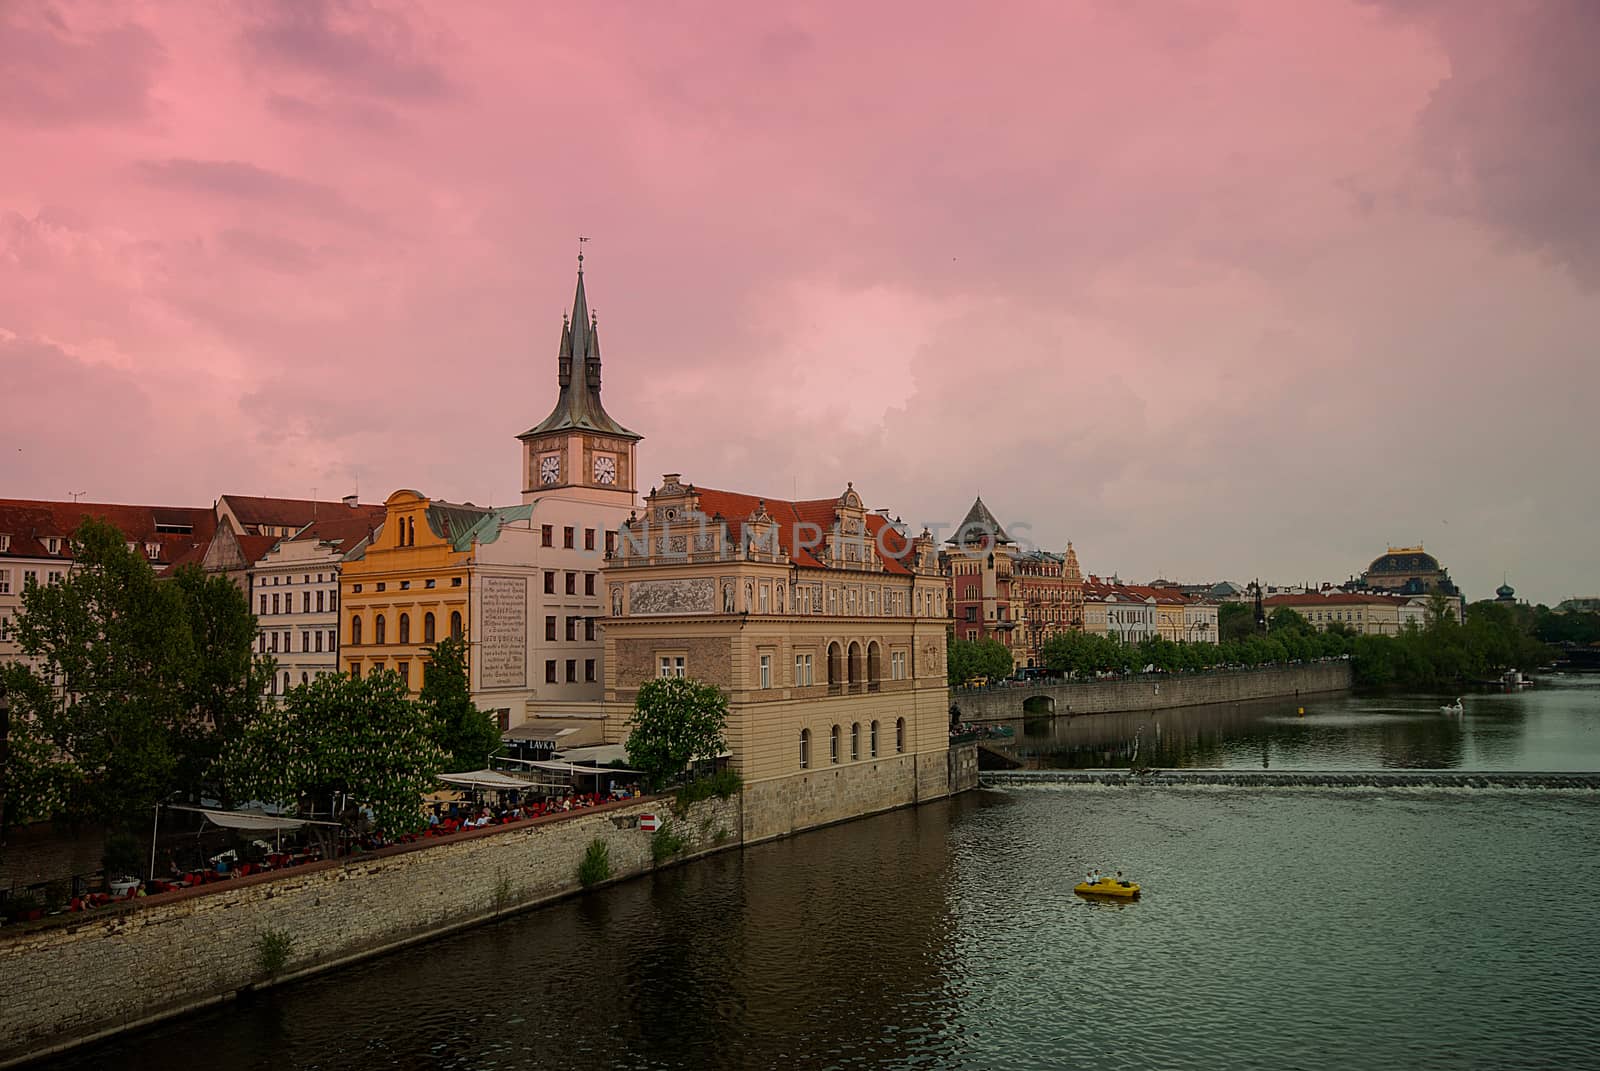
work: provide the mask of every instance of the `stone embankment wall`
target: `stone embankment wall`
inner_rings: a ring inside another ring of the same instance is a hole
[[[846,820],[942,798],[962,789],[953,786],[952,776],[957,748],[933,752],[911,753],[836,765],[823,760],[808,772],[746,784],[743,805],[743,842],[750,844]],[[971,750],[974,773],[976,768],[975,748]],[[976,787],[976,776],[967,787]]]
[[[598,838],[608,845],[613,878],[631,877],[652,869],[651,836],[636,827],[640,813],[664,815],[689,844],[673,861],[740,845],[743,820],[740,796],[695,804],[682,819],[671,817],[668,799],[630,801],[558,818],[544,818],[233,881],[0,930],[0,1067],[231,997],[236,993],[410,944],[564,896],[578,889],[577,869],[590,843]],[[290,942],[286,962],[272,978],[261,969],[263,934],[286,933]]]
[[[1140,675],[1123,679],[1043,685],[1024,685],[976,690],[952,689],[951,700],[965,722],[1011,721],[1031,716],[1102,713],[1151,710],[1348,690],[1353,682],[1349,661],[1338,660],[1254,670],[1174,675]],[[1036,697],[1046,700],[1029,705],[1035,709],[1025,709],[1025,702]]]

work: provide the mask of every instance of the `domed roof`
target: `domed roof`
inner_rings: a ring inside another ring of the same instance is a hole
[[[1438,561],[1420,547],[1410,548],[1389,548],[1388,552],[1372,561],[1368,574],[1385,575],[1412,575],[1442,571]]]
[[[1515,596],[1515,591],[1508,583],[1504,583],[1496,589],[1497,598],[1504,600],[1512,600]]]

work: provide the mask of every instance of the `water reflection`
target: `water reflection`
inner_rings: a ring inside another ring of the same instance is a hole
[[[1463,715],[1444,714],[1439,708],[1450,700],[1434,696],[1368,697],[1345,694],[1144,712],[1016,721],[1014,752],[1033,767],[1070,769],[1121,768],[1404,769],[1600,770],[1600,679],[1552,678],[1544,687],[1513,694],[1493,693],[1465,697]]]

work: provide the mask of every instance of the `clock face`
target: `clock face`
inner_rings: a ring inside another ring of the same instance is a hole
[[[539,467],[541,484],[552,485],[560,481],[560,455],[549,455],[541,458]]]
[[[593,473],[595,482],[604,485],[613,485],[616,480],[616,461],[612,456],[596,455],[593,460]]]

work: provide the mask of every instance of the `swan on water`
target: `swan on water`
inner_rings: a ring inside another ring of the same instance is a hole
[[[1464,712],[1464,707],[1461,698],[1458,697],[1453,705],[1444,706],[1440,708],[1441,712],[1449,714],[1458,714]]]

